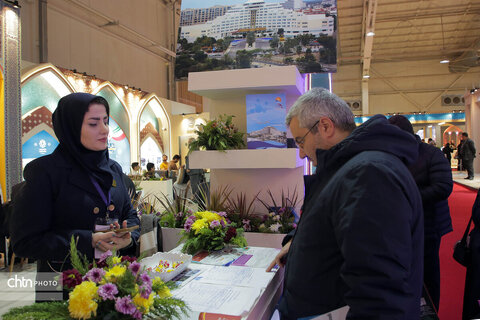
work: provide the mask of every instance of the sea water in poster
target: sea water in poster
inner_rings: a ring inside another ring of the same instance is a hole
[[[256,95],[246,95],[247,121],[247,143],[248,149],[284,148],[286,148],[287,141],[285,120],[286,112],[286,98],[285,94],[256,94]]]

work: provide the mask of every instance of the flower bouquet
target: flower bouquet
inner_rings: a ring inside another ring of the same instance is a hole
[[[170,289],[173,285],[169,283],[165,283],[158,277],[153,278],[149,275],[135,258],[115,256],[108,250],[97,263],[89,264],[86,257],[81,257],[78,253],[72,236],[70,252],[70,257],[73,268],[62,273],[62,277],[64,288],[69,291],[69,300],[60,302],[40,303],[29,306],[14,309],[4,315],[4,319],[66,319],[70,318],[77,319],[140,319],[144,318],[165,319],[178,318],[181,314],[186,312],[187,308],[184,302],[171,296]]]
[[[223,151],[231,149],[238,149],[245,146],[244,137],[243,139],[244,133],[238,131],[238,130],[233,124],[232,120],[234,116],[229,116],[223,115],[216,119],[207,122],[205,125],[201,124],[199,130],[195,131],[197,138],[193,141],[189,143],[189,150],[191,151],[198,150],[202,148],[208,150],[216,150]]]
[[[202,212],[197,212],[193,215],[189,216],[185,222],[181,240],[185,240],[185,241],[182,251],[190,254],[194,254],[201,250],[213,251],[222,249],[227,244],[231,244],[243,247],[247,245],[246,239],[243,236],[243,229],[239,228],[237,229],[235,224],[227,220],[225,212],[218,212],[204,211]]]

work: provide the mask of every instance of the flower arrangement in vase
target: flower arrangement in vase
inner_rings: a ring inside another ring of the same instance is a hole
[[[182,251],[190,254],[194,254],[202,250],[213,251],[222,249],[226,245],[231,244],[241,247],[245,247],[247,244],[246,240],[243,236],[243,228],[236,228],[236,225],[227,220],[225,212],[220,212],[204,211],[202,212],[198,212],[188,217],[184,225],[184,229],[182,232],[182,238],[185,242]]]
[[[233,149],[240,149],[241,147],[245,147],[244,137],[244,133],[238,131],[238,128],[235,127],[232,120],[234,116],[220,115],[217,119],[211,120],[205,124],[201,124],[198,130],[195,131],[197,138],[189,143],[189,150],[191,151],[203,149],[223,151]]]
[[[178,318],[188,310],[183,300],[171,297],[170,288],[174,287],[172,283],[165,283],[158,277],[152,278],[134,257],[113,256],[108,250],[97,263],[90,264],[85,257],[79,256],[73,236],[70,247],[70,258],[73,269],[64,271],[61,276],[63,281],[64,288],[70,292],[68,301],[41,303],[36,303],[32,305],[13,309],[4,315],[4,319],[12,320],[23,319],[113,319],[141,319],[145,317],[160,319],[167,319]]]

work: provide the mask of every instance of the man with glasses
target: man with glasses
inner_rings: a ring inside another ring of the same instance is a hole
[[[283,259],[286,258],[283,296],[279,308],[282,319],[306,319],[349,305],[348,319],[419,319],[423,269],[423,219],[421,198],[415,183],[406,166],[416,160],[418,153],[417,144],[413,136],[390,125],[384,116],[376,115],[356,129],[353,115],[345,102],[327,90],[318,88],[311,90],[298,99],[287,115],[286,122],[299,148],[299,153],[302,158],[308,157],[317,168],[315,175],[306,178],[303,212],[294,236],[283,248],[272,264],[283,266]]]

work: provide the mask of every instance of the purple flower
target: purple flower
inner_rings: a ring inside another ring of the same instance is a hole
[[[220,225],[223,227],[221,228],[225,227],[225,222],[222,220],[224,219],[220,220]]]
[[[118,290],[115,284],[109,283],[107,283],[99,287],[98,292],[99,296],[103,298],[105,300],[113,300],[115,299],[115,295],[118,294]]]
[[[186,232],[190,232],[192,224],[195,222],[196,218],[196,217],[192,215],[193,216],[189,216],[186,220],[184,226],[184,228]]]
[[[223,212],[217,212],[218,215],[222,217],[227,217],[227,213],[222,211]]]
[[[137,275],[141,267],[140,263],[136,262],[132,262],[129,266],[128,268],[132,273],[134,276],[138,276]]]
[[[150,285],[147,284],[149,283],[143,283],[139,288],[140,294],[142,298],[147,299],[148,299],[150,294],[152,291],[152,289]]]
[[[105,274],[106,273],[105,270],[97,268],[93,268],[87,272],[83,278],[84,282],[86,280],[94,281],[92,282],[99,283],[102,279],[102,278]]]
[[[105,261],[108,257],[112,256],[112,252],[109,250],[105,252],[100,256],[100,258],[99,262]]]
[[[297,224],[295,223],[291,224],[293,225],[293,228],[297,228]]]
[[[148,272],[143,272],[140,276],[140,278],[144,284],[149,284],[151,287],[151,279],[147,273]]]
[[[115,308],[118,312],[128,315],[133,315],[137,309],[136,308],[131,299],[130,295],[121,298],[116,299]]]
[[[213,220],[210,224],[210,228],[214,229],[216,227],[220,226],[220,222],[217,220]]]
[[[181,212],[176,213],[175,215],[175,219],[178,220],[182,220],[184,215],[184,213],[180,211]]]
[[[132,316],[134,319],[141,320],[142,318],[142,313],[138,310],[136,310]]]

